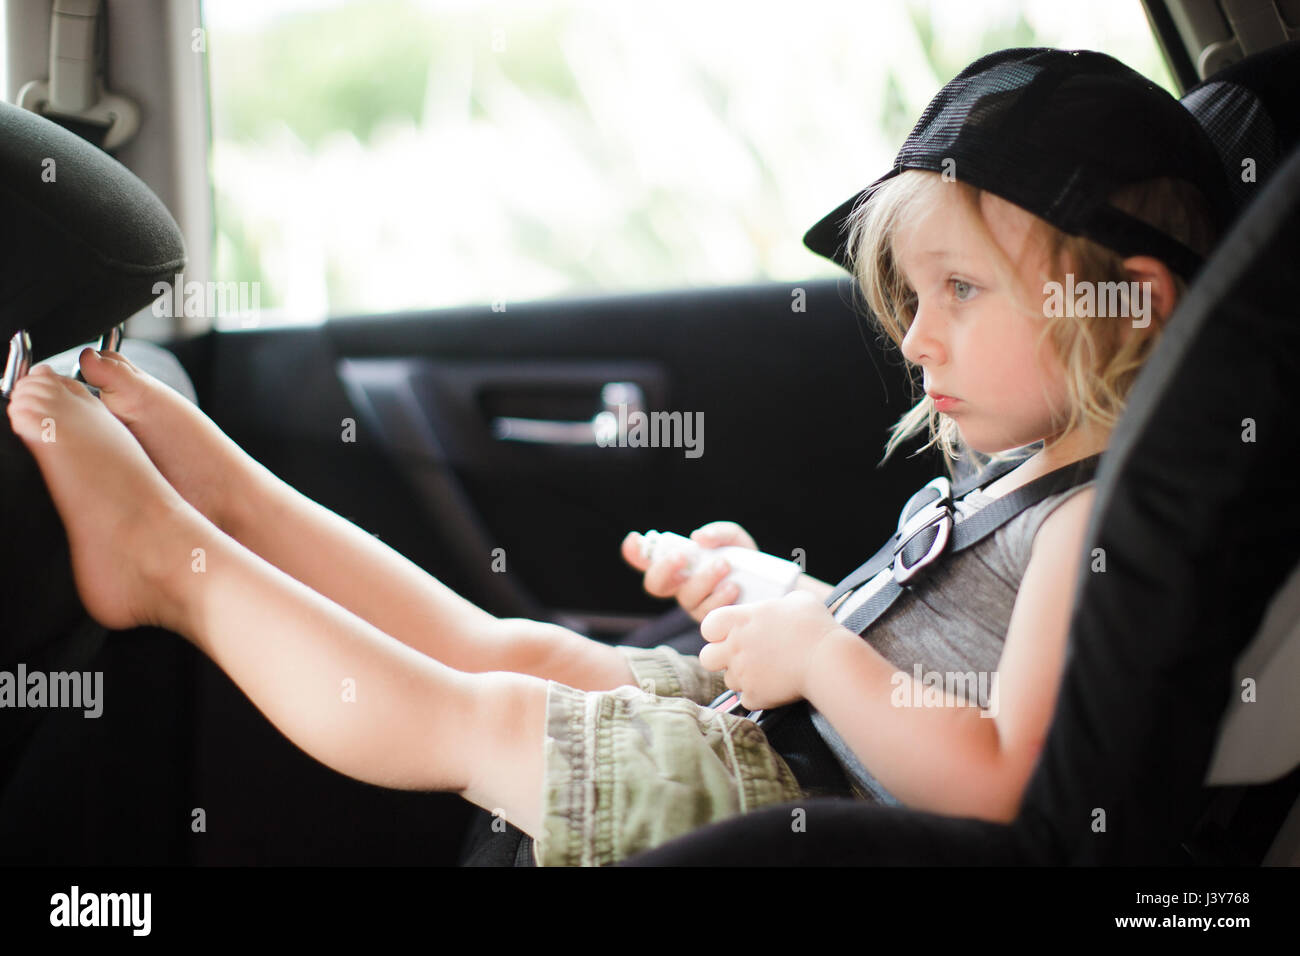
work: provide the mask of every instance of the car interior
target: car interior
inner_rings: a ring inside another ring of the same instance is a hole
[[[648,596],[617,553],[629,529],[689,529],[723,516],[740,522],[771,554],[805,556],[809,573],[839,581],[893,533],[900,505],[944,467],[935,451],[880,462],[881,439],[915,399],[916,383],[857,303],[850,278],[637,291],[375,314],[332,315],[318,323],[228,330],[160,319],[150,306],[182,270],[206,276],[212,249],[206,101],[202,59],[155,54],[187,43],[204,16],[197,0],[12,0],[3,6],[8,101],[0,104],[0,348],[8,348],[0,401],[35,363],[69,374],[85,344],[111,345],[199,405],[232,438],[279,477],[374,535],[492,614],[554,621],[606,642],[666,643],[693,653],[703,642],[687,616]],[[1050,733],[1017,820],[1009,826],[837,799],[803,804],[822,824],[793,840],[789,808],[777,807],[714,824],[627,861],[628,865],[1047,864],[1300,865],[1300,501],[1300,442],[1284,389],[1300,377],[1300,309],[1288,289],[1300,252],[1300,0],[1142,0],[1144,13],[1185,105],[1214,142],[1234,189],[1237,217],[1196,279],[1140,377],[1101,465],[1087,542],[1123,573],[1087,577],[1073,609],[1067,670]],[[485,813],[453,795],[379,789],[332,772],[286,740],[211,661],[176,636],[154,628],[108,633],[85,614],[73,583],[65,534],[32,458],[7,426],[0,433],[3,614],[0,671],[102,671],[105,713],[89,721],[77,709],[0,709],[0,861],[21,865],[513,865],[519,843],[493,837]],[[707,453],[692,459],[679,448],[605,447],[599,429],[619,407],[698,411],[707,423]],[[191,828],[195,807],[206,814],[206,831]],[[1107,807],[1105,832],[1090,824]]]

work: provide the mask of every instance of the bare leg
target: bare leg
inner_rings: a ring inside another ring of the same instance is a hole
[[[454,791],[535,835],[540,824],[546,682],[539,678],[509,673],[462,674],[402,644],[247,551],[206,520],[161,477],[128,431],[80,385],[41,367],[20,382],[7,411],[14,429],[34,455],[66,527],[79,594],[91,616],[114,630],[150,623],[184,635],[224,670],[276,727],[306,752],[342,774],[385,787]]]
[[[209,418],[173,390],[139,370],[120,354],[86,349],[79,360],[86,380],[100,388],[104,404],[128,427],[165,478],[207,518],[260,557],[404,643],[464,672],[506,670],[546,677],[582,689],[606,689],[635,681],[621,655],[609,646],[550,623],[494,617],[463,598],[380,541],[285,484],[231,441]]]

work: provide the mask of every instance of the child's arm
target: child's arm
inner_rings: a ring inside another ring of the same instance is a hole
[[[895,700],[913,701],[912,675],[902,675],[864,640],[834,622],[828,612],[791,597],[768,603],[763,622],[727,619],[753,609],[725,608],[706,620],[701,631],[712,644],[701,652],[700,661],[712,669],[727,668],[728,686],[746,691],[741,703],[753,709],[805,697],[832,723],[862,762],[894,796],[910,807],[942,813],[1004,821],[1013,820],[1047,733],[1058,692],[1083,537],[1094,494],[1090,487],[1069,499],[1049,516],[1037,533],[1010,623],[988,718],[977,706],[959,705],[935,707],[895,706]]]

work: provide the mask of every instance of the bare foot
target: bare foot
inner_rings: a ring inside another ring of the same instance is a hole
[[[106,628],[120,630],[140,625],[159,625],[175,631],[181,625],[178,591],[168,585],[191,568],[193,550],[217,534],[167,483],[126,428],[78,382],[59,375],[47,366],[37,366],[15,386],[7,411],[13,429],[35,457],[66,530],[78,592],[89,614]]]
[[[100,397],[109,410],[130,430],[159,471],[184,498],[220,529],[233,534],[232,495],[247,485],[240,477],[249,474],[255,463],[198,408],[173,389],[136,367],[120,353],[86,348],[78,358],[85,381],[100,389]]]

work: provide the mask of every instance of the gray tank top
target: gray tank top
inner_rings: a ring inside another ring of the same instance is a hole
[[[939,560],[917,587],[905,589],[890,608],[862,636],[895,667],[913,677],[918,668],[922,674],[965,675],[975,703],[986,705],[985,693],[998,666],[1020,582],[1029,563],[1033,539],[1044,520],[1065,501],[1095,483],[1089,481],[1046,498],[1017,515],[988,537],[959,553]],[[862,799],[895,805],[900,803],[881,785],[824,719],[814,724]],[[891,573],[888,568],[846,597],[833,613],[840,622],[870,598]],[[995,499],[974,490],[955,503],[955,522],[959,523]]]

